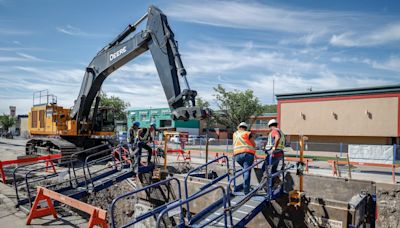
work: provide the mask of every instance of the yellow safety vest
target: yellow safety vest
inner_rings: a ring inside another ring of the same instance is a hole
[[[272,132],[275,130],[277,130],[280,135],[280,138],[279,143],[277,148],[274,149],[278,149],[283,150],[285,147],[285,136],[281,130],[277,128],[273,129],[269,134],[268,138],[268,142],[267,146],[269,147],[273,147],[274,145],[274,143],[272,143],[273,139],[272,136]]]

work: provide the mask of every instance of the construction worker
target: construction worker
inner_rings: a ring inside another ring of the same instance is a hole
[[[138,145],[138,141],[140,122],[135,121],[129,130],[128,144],[131,146],[129,147],[132,163],[132,169],[134,174],[134,178],[136,178],[137,177],[139,164],[140,158],[140,149]]]
[[[137,142],[139,128],[140,126],[140,122],[136,122],[138,121],[134,122],[130,129],[129,130],[129,134],[128,143],[131,144],[135,144],[136,140]]]
[[[269,162],[269,156],[272,156],[272,170],[271,168],[272,173],[276,173],[279,162],[283,158],[284,154],[285,142],[285,136],[283,132],[278,128],[278,123],[276,119],[272,119],[268,122],[268,126],[270,130],[270,131],[266,148],[267,149],[266,154],[267,152],[267,162]]]
[[[148,165],[151,161],[152,153],[152,148],[147,144],[153,142],[155,135],[156,128],[156,124],[155,123],[151,123],[149,128],[143,128],[139,130],[138,135],[139,141],[140,155],[142,150],[142,149],[146,149],[148,152],[147,163]]]
[[[267,184],[269,175],[276,173],[279,164],[281,160],[283,160],[285,144],[285,136],[283,132],[278,128],[278,123],[276,119],[272,119],[268,122],[268,126],[270,131],[268,138],[267,146],[265,151],[267,155],[264,163],[262,168],[263,172],[264,170],[262,179],[259,185],[265,185],[263,190],[268,191],[268,187],[266,185]],[[281,181],[277,175],[272,181],[273,185],[273,189],[275,189],[280,185]],[[270,163],[271,160],[271,165]]]
[[[250,167],[253,163],[256,150],[255,149],[255,143],[252,137],[251,132],[247,130],[249,128],[245,122],[241,122],[238,126],[238,130],[233,134],[233,143],[234,157],[235,161],[241,165],[243,169]],[[250,186],[251,170],[243,174],[244,181],[243,185],[244,193],[246,194],[250,192]]]

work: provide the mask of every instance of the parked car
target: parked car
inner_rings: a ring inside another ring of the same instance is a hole
[[[266,145],[267,145],[268,141],[268,137],[264,136],[260,136],[255,139],[256,147],[257,150],[264,150]]]
[[[180,144],[180,138],[179,134],[175,134],[170,136],[170,140],[169,141],[173,143]]]
[[[206,140],[206,136],[204,135],[189,135],[188,140],[188,144],[191,145],[200,145],[200,144],[204,145]],[[210,137],[208,139],[209,142],[213,142],[218,141],[214,138]]]
[[[118,132],[117,137],[118,142],[125,143],[127,142],[127,132],[125,131],[121,131],[123,132]]]

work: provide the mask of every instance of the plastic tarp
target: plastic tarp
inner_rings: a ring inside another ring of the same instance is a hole
[[[350,163],[351,162],[376,163],[377,164],[393,164],[394,155],[393,150],[393,145],[358,145],[350,144],[348,148],[348,151]]]

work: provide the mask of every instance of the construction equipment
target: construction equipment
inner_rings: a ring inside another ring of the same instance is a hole
[[[289,194],[289,202],[288,204],[296,207],[300,207],[302,205],[302,201],[305,196],[305,193],[303,189],[303,185],[304,181],[303,181],[304,161],[304,141],[308,139],[306,136],[301,135],[299,140],[300,148],[300,160],[297,164],[297,171],[296,173],[299,177],[299,189],[290,191]]]
[[[174,120],[200,119],[208,115],[208,111],[195,106],[196,91],[191,89],[186,78],[186,71],[183,65],[173,33],[168,23],[167,18],[157,7],[150,6],[146,14],[133,24],[129,24],[126,29],[107,45],[98,52],[86,69],[78,97],[75,101],[74,106],[70,109],[59,106],[55,97],[46,93],[34,94],[34,100],[39,97],[40,102],[32,107],[28,121],[30,134],[35,137],[26,143],[26,154],[39,153],[58,153],[65,157],[77,151],[106,143],[114,133],[114,122],[113,111],[108,108],[99,107],[100,103],[100,92],[103,82],[110,74],[130,61],[149,50],[152,56]],[[133,34],[137,27],[147,19],[147,27],[139,33]],[[181,89],[180,80],[185,84],[186,89]]]

